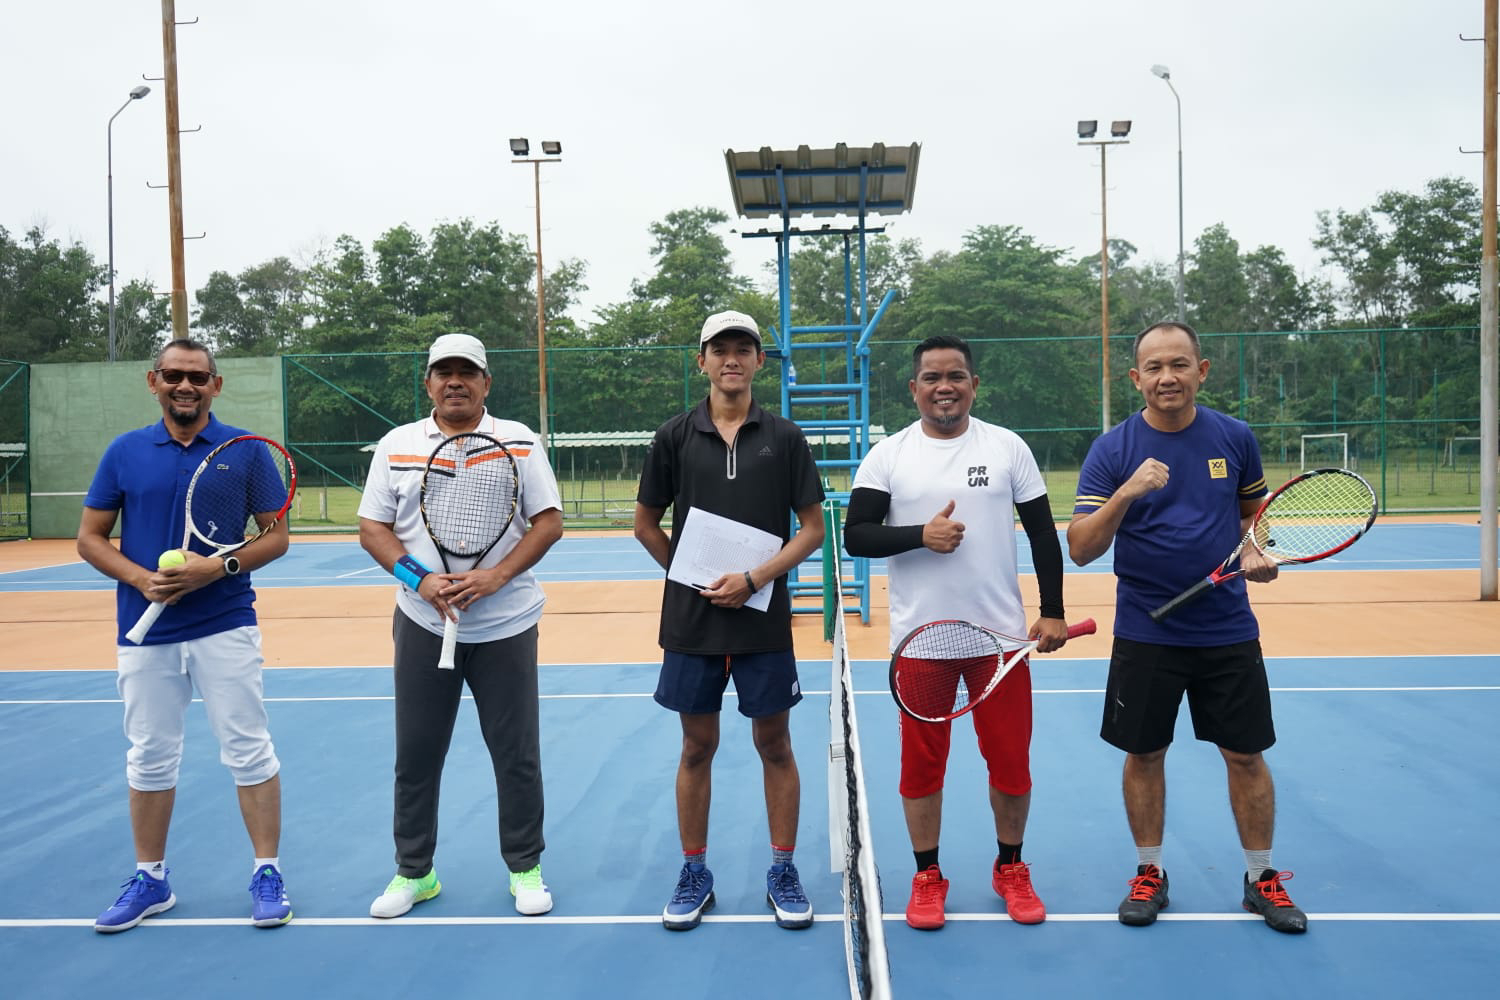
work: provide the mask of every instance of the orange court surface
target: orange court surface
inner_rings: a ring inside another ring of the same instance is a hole
[[[1266,656],[1437,654],[1493,653],[1500,648],[1500,602],[1479,601],[1477,574],[1471,569],[1412,569],[1399,572],[1342,570],[1305,571],[1292,567],[1271,585],[1251,585],[1252,600],[1262,627],[1262,642]],[[257,603],[268,666],[389,665],[393,597],[387,587],[257,587]],[[541,627],[540,659],[544,663],[607,663],[651,661],[661,655],[656,641],[661,583],[655,581],[545,582],[548,605]],[[0,592],[0,619],[7,647],[0,669],[98,669],[113,666],[114,597],[111,591]],[[1068,565],[1066,596],[1069,619],[1095,618],[1099,627],[1096,635],[1075,639],[1053,658],[1108,656],[1114,600],[1114,577],[1106,573],[1081,574]],[[871,622],[867,627],[851,619],[847,630],[853,658],[881,659],[889,655],[886,577],[871,580]],[[79,562],[71,538],[0,543],[0,573]],[[819,615],[799,615],[793,621],[798,658],[828,658]],[[292,545],[311,540],[353,542],[353,536],[295,536]],[[1433,523],[1474,523],[1471,514],[1422,520]],[[1035,581],[1023,576],[1022,595],[1034,603]],[[588,537],[621,537],[621,532],[590,532]],[[1412,524],[1412,517],[1381,520]]]

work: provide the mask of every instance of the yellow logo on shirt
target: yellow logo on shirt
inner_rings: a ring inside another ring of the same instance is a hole
[[[1223,479],[1228,477],[1227,460],[1223,458],[1208,459],[1208,464],[1209,474],[1212,479]]]

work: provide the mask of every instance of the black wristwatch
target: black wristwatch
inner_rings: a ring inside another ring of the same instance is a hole
[[[241,564],[237,557],[231,555],[222,557],[223,565],[226,576],[233,576],[238,575],[241,571]]]

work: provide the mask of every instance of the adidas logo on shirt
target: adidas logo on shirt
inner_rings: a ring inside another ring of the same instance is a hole
[[[760,457],[774,457],[774,452],[770,445],[768,444],[763,446],[757,454]]]

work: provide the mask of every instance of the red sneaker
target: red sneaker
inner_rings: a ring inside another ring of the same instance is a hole
[[[1043,922],[1046,916],[1045,906],[1033,889],[1028,865],[1022,861],[1003,865],[997,862],[992,874],[992,884],[995,891],[1005,900],[1008,912],[1012,919],[1021,924],[1035,924]]]
[[[906,909],[906,921],[913,929],[932,930],[941,929],[945,923],[944,905],[950,884],[942,875],[938,866],[934,865],[914,875],[911,896]]]

